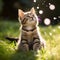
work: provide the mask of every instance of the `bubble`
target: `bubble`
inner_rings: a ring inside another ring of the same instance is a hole
[[[39,10],[39,14],[43,14],[43,10]]]
[[[49,8],[50,10],[54,10],[55,9],[55,5],[51,4],[50,4]]]
[[[39,9],[39,6],[37,6],[37,9]]]
[[[36,2],[36,0],[33,1]]]
[[[55,20],[58,18],[54,17],[52,18]]]
[[[51,21],[49,18],[45,18],[44,21],[45,26],[46,25],[50,25]]]
[[[51,5],[51,3],[48,4]]]

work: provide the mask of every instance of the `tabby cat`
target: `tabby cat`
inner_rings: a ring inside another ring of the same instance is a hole
[[[27,51],[32,50],[36,51],[40,49],[42,49],[40,48],[45,46],[45,42],[44,41],[39,33],[40,33],[38,27],[38,19],[36,14],[35,11],[34,6],[30,11],[26,12],[24,12],[20,9],[18,9],[18,13],[19,21],[21,24],[21,33],[19,37],[18,44],[18,50],[20,50],[20,49],[24,51]]]

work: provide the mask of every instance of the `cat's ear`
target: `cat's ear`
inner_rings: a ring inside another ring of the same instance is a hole
[[[32,14],[35,14],[35,10],[33,6],[30,11]]]
[[[18,9],[18,15],[22,20],[24,16],[24,12],[20,9]]]

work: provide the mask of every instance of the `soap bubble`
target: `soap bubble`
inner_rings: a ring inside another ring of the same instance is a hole
[[[44,21],[45,26],[46,25],[50,25],[51,21],[49,18],[45,18]]]
[[[43,10],[39,10],[39,14],[43,14]]]
[[[55,5],[51,4],[49,4],[49,8],[50,10],[54,10],[55,9]]]

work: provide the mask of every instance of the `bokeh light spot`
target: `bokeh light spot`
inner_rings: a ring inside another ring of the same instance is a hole
[[[43,14],[43,10],[39,10],[39,14]]]
[[[50,10],[54,10],[55,9],[55,5],[51,4],[49,4],[49,8]]]
[[[51,21],[49,18],[45,18],[44,21],[45,26],[46,25],[50,25]]]

